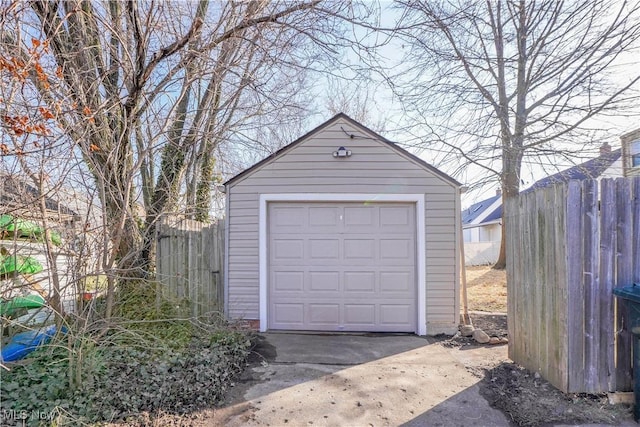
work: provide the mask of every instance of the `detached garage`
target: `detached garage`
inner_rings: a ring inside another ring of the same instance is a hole
[[[459,321],[459,283],[460,183],[343,114],[339,114],[327,122],[226,182],[227,214],[225,277],[225,309],[229,318],[259,321],[259,330],[360,331],[375,332],[412,332],[422,335],[455,332]]]

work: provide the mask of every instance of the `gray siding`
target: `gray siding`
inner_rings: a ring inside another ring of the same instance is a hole
[[[259,195],[269,193],[349,193],[382,194],[406,193],[425,194],[426,270],[426,306],[427,330],[429,334],[452,330],[459,321],[459,309],[457,256],[459,196],[454,185],[383,143],[371,138],[371,134],[343,119],[338,119],[273,160],[231,183],[228,189],[229,216],[228,221],[228,315],[235,319],[259,319],[259,260],[258,247]],[[331,153],[340,146],[345,146],[353,152],[350,158],[334,159]],[[362,137],[352,139],[341,129]]]

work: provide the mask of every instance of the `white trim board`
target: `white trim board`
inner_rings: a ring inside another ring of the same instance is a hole
[[[426,237],[425,230],[425,194],[351,194],[324,193],[320,194],[302,193],[284,193],[282,194],[261,194],[259,204],[259,290],[260,332],[266,332],[268,323],[268,235],[267,206],[269,202],[406,202],[415,203],[416,214],[417,278],[418,282],[417,291],[418,326],[417,335],[426,335],[426,254],[425,241]]]

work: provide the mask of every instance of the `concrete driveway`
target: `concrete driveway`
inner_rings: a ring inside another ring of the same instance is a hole
[[[477,384],[481,379],[482,368],[489,368],[507,359],[507,346],[448,348],[432,343],[428,339],[409,335],[313,335],[278,333],[265,334],[267,350],[271,349],[271,360],[266,360],[254,367],[250,373],[256,381],[238,386],[236,402],[215,411],[213,421],[216,425],[233,426],[259,425],[264,426],[465,426],[473,424],[507,426],[509,422],[502,413],[491,408],[480,394]]]

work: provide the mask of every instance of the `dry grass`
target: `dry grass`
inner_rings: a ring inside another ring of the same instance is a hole
[[[474,266],[466,268],[468,294],[468,309],[474,311],[497,312],[507,312],[507,301],[506,270],[495,270],[488,266]]]

